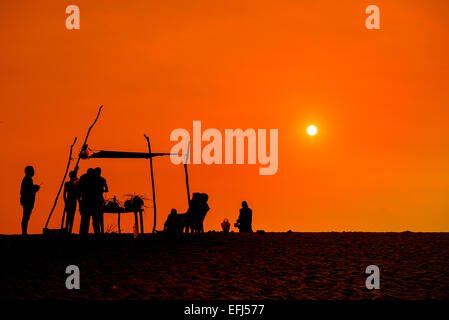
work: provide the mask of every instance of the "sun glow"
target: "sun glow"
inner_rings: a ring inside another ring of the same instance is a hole
[[[307,127],[307,133],[308,135],[313,136],[317,134],[318,130],[316,126],[312,125],[311,125]]]

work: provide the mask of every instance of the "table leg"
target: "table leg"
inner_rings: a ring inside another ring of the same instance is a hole
[[[135,221],[136,227],[137,225],[137,231],[139,226],[138,221],[137,212],[134,212]]]
[[[121,233],[120,222],[120,213],[118,213],[118,227],[119,235]]]
[[[141,234],[144,234],[143,219],[143,214],[142,209],[140,212],[139,210],[140,220]]]

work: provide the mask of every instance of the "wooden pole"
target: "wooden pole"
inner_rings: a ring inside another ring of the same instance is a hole
[[[153,233],[155,232],[156,224],[156,219],[157,215],[156,204],[155,187],[154,182],[153,168],[152,157],[151,147],[149,139],[149,137],[145,135],[143,136],[146,138],[149,152],[150,167],[151,177],[152,186],[153,204],[154,218],[152,234]]]
[[[139,227],[138,218],[137,211],[134,211],[135,224],[137,229],[137,234],[138,232],[138,225]]]
[[[65,181],[68,170],[70,165],[72,153],[73,148],[77,140],[76,136],[70,148],[70,151],[68,161],[64,175],[55,200],[53,206],[51,210],[45,226],[45,229],[47,229],[50,219],[55,208],[59,197],[60,193]],[[62,224],[64,222],[65,212],[66,211],[64,211]]]
[[[188,209],[190,209],[190,191],[189,184],[188,173],[187,166],[189,158],[190,142],[189,140],[187,149],[186,159],[184,165],[185,176],[186,186],[188,202]]]

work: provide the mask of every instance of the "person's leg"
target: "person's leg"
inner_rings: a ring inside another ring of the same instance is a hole
[[[90,221],[90,216],[89,212],[83,212],[81,215],[80,231],[80,235],[86,235],[88,234]]]
[[[101,234],[104,234],[104,215],[102,210],[100,210],[99,215],[100,230]]]
[[[94,232],[96,235],[100,234],[100,218],[99,213],[96,209],[92,214],[92,223],[94,231]]]
[[[27,207],[23,207],[23,216],[21,224],[22,234],[23,235],[27,235],[27,228],[30,217],[31,216],[32,208]]]
[[[67,213],[66,222],[66,227],[69,235],[70,234],[72,233],[73,224],[75,213],[75,209],[73,208],[67,208],[67,210],[66,215]]]

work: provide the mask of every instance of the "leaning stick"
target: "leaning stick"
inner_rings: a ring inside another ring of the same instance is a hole
[[[59,189],[54,203],[46,223],[45,228],[46,229],[47,227],[52,214],[56,206],[60,193],[60,192],[65,181],[66,175],[70,164],[72,151],[74,145],[77,139],[76,137],[75,140],[71,147],[70,151],[70,155],[64,178],[61,184]],[[88,148],[86,144],[91,130],[97,121],[103,106],[102,104],[99,108],[99,110],[95,119],[91,126],[89,128],[82,147],[82,150],[78,156],[77,162],[74,170],[77,174],[80,157],[81,152]],[[65,212],[64,210],[63,217],[63,222],[65,218]]]
[[[55,200],[52,208],[46,223],[45,228],[46,230],[53,212],[56,206],[60,193],[65,181],[68,170],[70,165],[72,153],[73,148],[77,140],[76,136],[74,140],[74,141],[70,148],[70,151],[68,161],[64,175]]]
[[[98,119],[103,106],[102,104],[99,108],[97,115],[94,121],[90,127],[89,128],[85,138],[84,142],[82,146],[82,149],[78,157],[75,167],[74,171],[77,173],[79,168],[79,164],[81,157],[80,158],[81,153],[87,149],[87,143],[86,145],[91,130],[96,123]]]

